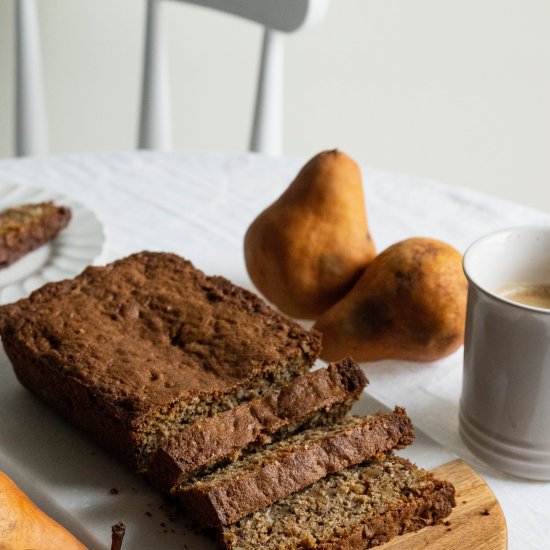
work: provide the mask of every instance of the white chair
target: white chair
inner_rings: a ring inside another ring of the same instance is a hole
[[[297,31],[320,21],[326,13],[329,0],[179,0],[233,14],[258,23],[265,27],[250,146],[250,150],[273,155],[281,154],[282,141],[284,34]],[[39,31],[35,0],[16,0],[16,86],[15,147],[17,156],[36,155],[45,153],[47,149],[47,135],[43,93]],[[141,104],[138,147],[149,149],[171,149],[170,109],[167,58],[164,49],[164,39],[162,25],[162,0],[147,0],[147,8]]]

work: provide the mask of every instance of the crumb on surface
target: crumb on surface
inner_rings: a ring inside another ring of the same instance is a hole
[[[113,487],[114,488],[111,488],[109,492],[110,492],[111,495],[115,495],[119,494],[119,490],[118,489]]]
[[[150,511],[146,511],[145,514],[146,516],[151,517],[152,517],[152,513]]]
[[[177,509],[176,505],[169,501],[166,501],[160,505],[159,508],[164,514],[166,518],[170,521],[175,521],[177,517]]]
[[[480,515],[487,516],[491,515],[490,514],[489,510],[488,509],[484,509],[481,513],[480,511]]]

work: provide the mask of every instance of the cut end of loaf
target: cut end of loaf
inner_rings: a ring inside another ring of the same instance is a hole
[[[287,384],[297,377],[306,373],[309,368],[309,361],[287,363],[268,370],[255,378],[248,384],[234,391],[222,394],[202,396],[190,401],[175,402],[146,420],[140,427],[138,449],[139,453],[138,458],[139,470],[144,473],[148,470],[152,457],[160,446],[178,433],[184,425],[190,424],[198,420],[226,411],[251,400],[263,397]]]
[[[179,431],[160,446],[151,459],[148,475],[154,486],[166,493],[175,493],[190,476],[204,475],[221,464],[236,460],[241,456],[254,452],[263,446],[283,439],[299,431],[336,423],[347,413],[364,388],[366,380],[359,366],[348,358],[340,363],[331,364],[327,368],[309,372],[296,378],[262,398],[253,400],[227,411],[179,427]]]

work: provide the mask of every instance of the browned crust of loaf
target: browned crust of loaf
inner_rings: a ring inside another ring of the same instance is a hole
[[[198,482],[187,488],[183,487],[178,495],[183,505],[200,527],[206,528],[230,524],[255,511],[310,485],[329,474],[339,471],[394,449],[401,449],[413,441],[413,427],[410,419],[402,408],[397,407],[393,413],[381,413],[365,418],[364,422],[345,429],[327,433],[325,437],[302,444],[297,448],[281,449],[265,463],[232,478],[222,481],[211,487]]]
[[[398,507],[390,510],[355,527],[336,539],[316,546],[318,550],[361,550],[371,548],[382,544],[401,534],[417,531],[427,526],[437,524],[451,513],[452,509],[455,505],[455,487],[449,482],[436,480],[434,490],[426,493],[414,499],[404,502]]]
[[[320,349],[320,335],[305,329],[272,309],[253,293],[234,285],[222,277],[209,277],[175,254],[142,252],[102,267],[90,267],[74,279],[49,284],[36,291],[28,298],[0,308],[0,329],[5,349],[22,384],[51,405],[69,420],[86,429],[94,438],[136,469],[143,470],[143,442],[138,438],[156,419],[180,404],[219,401],[256,386],[263,379],[267,385],[273,374],[283,372],[287,364],[297,365],[293,376],[306,372],[317,357]],[[178,425],[210,413],[206,410],[193,418],[177,418],[171,423]]]
[[[335,405],[347,404],[340,411],[340,415],[345,414],[360,395],[368,381],[359,366],[349,357],[324,369],[308,373],[295,379],[281,389],[263,398],[254,400],[230,410],[183,427],[181,431],[162,445],[153,456],[148,475],[153,485],[164,492],[172,492],[188,478],[199,470],[209,467],[228,459],[235,459],[242,450],[253,444],[261,445],[270,442],[272,435],[284,429],[289,433],[295,431],[316,414],[329,413]]]
[[[26,254],[32,251],[56,237],[59,232],[67,226],[71,218],[71,212],[69,208],[62,206],[57,206],[50,201],[36,204],[27,204],[12,208],[0,213],[0,269],[9,266]]]

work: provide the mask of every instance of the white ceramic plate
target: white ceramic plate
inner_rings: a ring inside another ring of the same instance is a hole
[[[13,206],[28,203],[36,203],[51,200],[58,204],[69,207],[73,215],[68,226],[53,240],[25,256],[7,268],[0,270],[0,304],[9,303],[26,296],[46,283],[73,277],[78,274],[87,266],[97,261],[102,255],[106,239],[103,225],[94,213],[82,204],[67,197],[48,190],[12,183],[0,183],[0,211]]]

